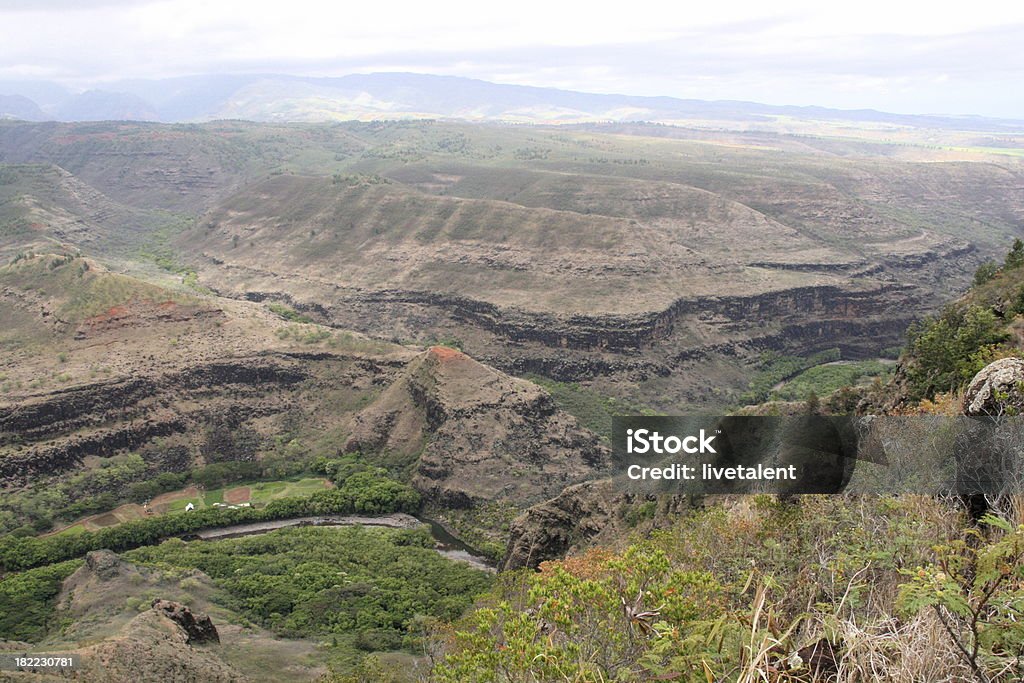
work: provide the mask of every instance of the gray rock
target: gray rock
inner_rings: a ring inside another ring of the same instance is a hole
[[[966,390],[963,400],[963,414],[970,416],[1019,415],[1024,414],[1024,358],[1005,358],[993,362],[981,370],[973,379]]]
[[[114,578],[120,574],[122,566],[122,562],[119,556],[106,548],[101,550],[93,551],[87,553],[85,559],[87,568],[93,572],[98,579],[105,581]]]

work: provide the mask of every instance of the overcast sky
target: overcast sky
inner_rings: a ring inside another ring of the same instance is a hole
[[[558,2],[554,0],[371,2],[296,0],[265,2],[250,0],[0,0],[0,79],[51,79],[79,89],[121,78],[154,78],[192,74],[261,72],[303,75],[342,75],[355,72],[404,71],[468,76],[497,82],[556,87],[586,91],[708,99],[741,99],[776,104],[806,104],[912,113],[980,114],[1024,119],[1024,4],[983,0],[950,4],[866,0],[854,2],[728,2]]]

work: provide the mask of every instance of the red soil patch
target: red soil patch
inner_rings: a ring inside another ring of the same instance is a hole
[[[121,305],[113,306],[103,314],[94,318],[101,319],[105,317],[111,319],[123,317],[129,314],[129,310],[127,306]]]
[[[250,501],[251,495],[251,489],[248,487],[238,487],[225,491],[223,497],[225,503],[230,504],[236,504]]]
[[[79,134],[71,134],[57,137],[53,140],[58,144],[69,144],[93,140],[104,140],[108,141],[116,139],[116,133],[112,132],[105,132],[103,133]]]
[[[439,346],[434,346],[429,349],[431,356],[441,362],[448,362],[465,358],[465,354],[455,349],[449,347]]]

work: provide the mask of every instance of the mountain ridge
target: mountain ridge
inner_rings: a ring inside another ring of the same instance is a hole
[[[965,115],[892,113],[871,109],[842,109],[817,106],[767,104],[743,100],[716,100],[590,92],[502,83],[466,77],[405,72],[371,72],[328,77],[311,77],[287,74],[208,74],[159,79],[134,79],[102,83],[78,94],[51,82],[0,82],[0,96],[19,96],[30,101],[25,120],[158,120],[162,122],[193,122],[233,118],[261,121],[319,121],[344,119],[435,118],[532,123],[556,123],[610,121],[724,120],[744,124],[769,122],[776,117],[785,117],[994,132],[1024,129],[1024,120]]]

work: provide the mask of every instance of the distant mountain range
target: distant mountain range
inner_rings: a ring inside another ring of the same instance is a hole
[[[251,75],[209,75],[106,83],[102,88],[76,93],[48,81],[0,82],[0,118],[70,121],[120,120],[194,122],[221,119],[304,122],[358,119],[434,118],[531,123],[578,123],[600,121],[649,121],[666,123],[703,120],[754,123],[785,117],[994,132],[1022,130],[1024,121],[965,116],[904,115],[870,110],[843,110],[820,107],[778,106],[739,101],[721,101],[583,93],[556,89],[499,84],[467,78],[406,73],[372,73],[330,78],[318,78],[273,74]]]

